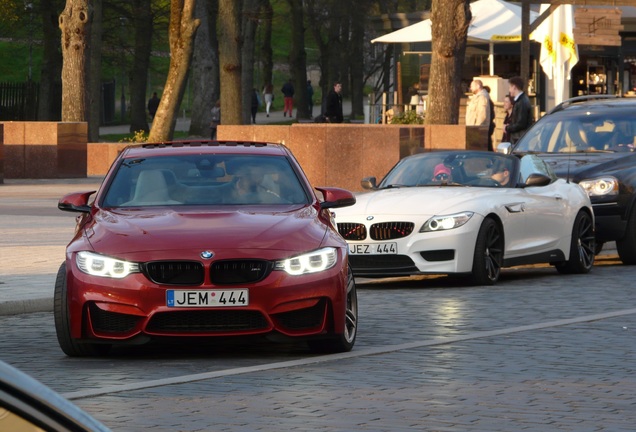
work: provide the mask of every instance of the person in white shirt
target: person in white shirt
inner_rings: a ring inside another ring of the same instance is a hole
[[[489,126],[491,121],[490,116],[490,97],[488,93],[484,88],[481,80],[473,80],[470,85],[470,89],[473,94],[468,103],[466,114],[466,126]]]

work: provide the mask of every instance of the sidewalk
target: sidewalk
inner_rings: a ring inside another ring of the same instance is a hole
[[[264,111],[259,111],[256,116],[256,124],[275,124],[288,122],[292,121],[297,122],[295,117],[297,112],[296,107],[293,110],[293,117],[284,116],[282,110],[278,111],[270,110],[270,114],[268,118]],[[117,125],[113,126],[104,126],[100,127],[99,136],[113,134],[126,134],[130,133],[130,125]],[[177,118],[177,122],[175,127],[175,131],[188,132],[190,127],[190,119],[182,116]],[[343,100],[343,111],[346,118],[351,112],[351,100]],[[320,106],[314,106],[313,113],[314,117],[320,115]]]

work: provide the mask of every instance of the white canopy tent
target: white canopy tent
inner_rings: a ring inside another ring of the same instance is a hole
[[[522,7],[500,0],[479,0],[470,4],[472,17],[467,36],[468,41],[474,43],[489,43],[489,53],[490,75],[494,75],[494,42],[517,42],[521,40]],[[428,19],[372,40],[371,43],[405,43],[428,42],[432,41],[431,20]],[[530,23],[538,17],[538,12],[531,12]]]

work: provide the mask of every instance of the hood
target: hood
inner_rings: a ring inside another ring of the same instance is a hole
[[[483,197],[492,197],[493,189],[487,188],[456,186],[427,186],[423,187],[407,187],[386,189],[364,193],[356,195],[356,204],[350,207],[341,208],[336,210],[337,219],[341,221],[343,216],[364,214],[401,215],[425,215],[444,214],[448,212],[462,211],[474,207],[468,201],[485,199]]]
[[[604,175],[612,175],[618,171],[635,166],[636,164],[636,153],[620,153],[591,152],[589,153],[575,153],[569,154],[543,153],[539,155],[551,168],[560,178],[568,178],[574,181],[578,182],[585,179],[597,177]]]
[[[313,207],[307,206],[283,212],[252,211],[247,209],[208,211],[161,208],[152,209],[108,210],[99,210],[95,215],[94,221],[86,227],[86,235],[93,248],[100,253],[118,255],[142,252],[180,250],[260,249],[290,251],[302,251],[311,250],[319,247],[325,235],[326,227],[318,218],[318,213]]]

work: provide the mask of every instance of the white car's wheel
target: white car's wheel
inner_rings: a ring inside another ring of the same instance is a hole
[[[592,217],[584,211],[580,211],[577,216],[573,225],[569,260],[565,262],[556,264],[556,268],[560,273],[569,274],[579,274],[588,273],[591,269],[594,263],[596,251],[595,235]]]
[[[472,271],[472,280],[475,285],[494,285],[498,280],[503,262],[504,246],[504,239],[502,231],[498,223],[490,218],[486,218],[483,222],[481,226],[476,240]]]

